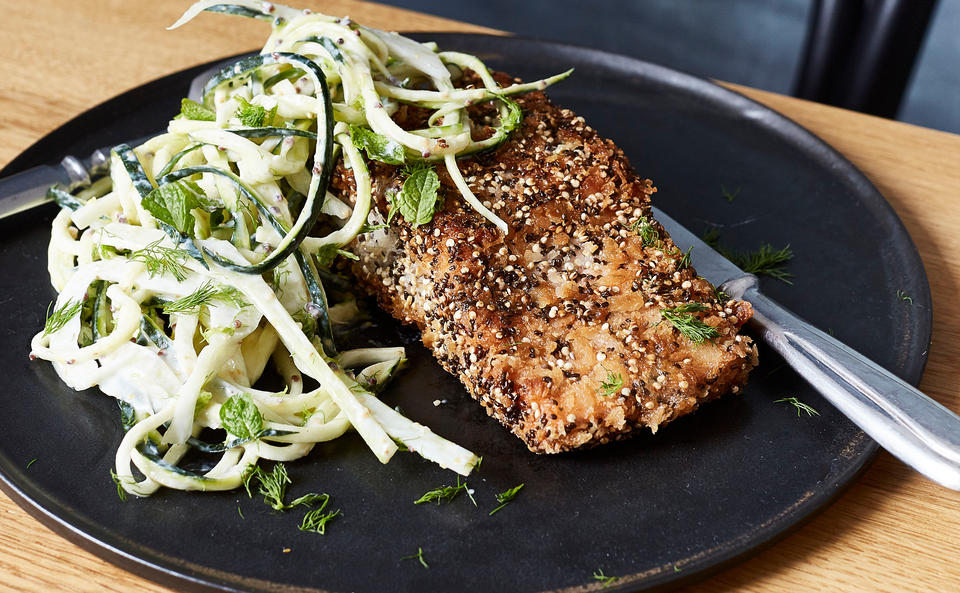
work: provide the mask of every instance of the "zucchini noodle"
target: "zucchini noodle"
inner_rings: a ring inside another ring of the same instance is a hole
[[[146,497],[162,487],[186,490],[224,490],[238,487],[261,459],[283,461],[303,457],[316,445],[355,429],[380,461],[386,463],[401,445],[444,467],[467,476],[480,458],[403,416],[376,396],[406,362],[403,347],[337,350],[331,326],[356,310],[351,301],[330,303],[321,278],[338,250],[385,217],[372,206],[370,178],[361,146],[351,138],[356,125],[402,151],[397,158],[406,163],[443,164],[465,201],[505,233],[509,228],[474,197],[458,168],[457,159],[498,146],[519,123],[519,109],[507,96],[546,87],[569,74],[501,88],[478,58],[457,53],[436,53],[433,46],[329,16],[267,3],[242,0],[227,5],[213,0],[195,3],[171,28],[179,27],[204,10],[262,19],[274,28],[261,53],[225,68],[208,81],[200,102],[186,101],[165,132],[138,147],[116,146],[107,175],[76,194],[54,187],[49,191],[63,210],[54,219],[48,251],[49,278],[59,294],[43,329],[31,341],[31,357],[50,361],[63,381],[77,391],[95,386],[120,402],[126,432],[117,450],[114,471],[119,485],[130,494]],[[484,101],[496,102],[500,116],[492,136],[476,141],[467,106]],[[357,198],[350,205],[327,192],[333,168],[341,158],[354,177]],[[404,130],[391,117],[403,103],[433,111],[425,129]],[[481,77],[483,88],[456,89],[452,74],[469,67]],[[178,466],[192,450],[220,456],[198,471]],[[283,388],[265,391],[258,382],[267,371]]]

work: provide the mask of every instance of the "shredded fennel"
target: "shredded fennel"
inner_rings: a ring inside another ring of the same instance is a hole
[[[95,386],[133,410],[133,423],[118,446],[114,471],[119,489],[144,497],[163,487],[188,490],[236,489],[261,460],[287,461],[306,455],[314,445],[355,429],[384,464],[402,446],[465,476],[480,458],[405,417],[375,395],[405,362],[402,347],[336,351],[330,321],[350,305],[328,303],[319,272],[339,249],[386,218],[371,205],[371,183],[365,160],[389,153],[392,164],[442,163],[466,201],[505,233],[507,225],[476,200],[459,171],[456,158],[496,147],[519,122],[519,109],[507,96],[544,87],[567,75],[501,89],[476,57],[435,50],[396,34],[358,26],[351,21],[258,1],[239,0],[230,4],[209,0],[195,3],[171,28],[180,26],[206,10],[269,20],[273,30],[261,54],[222,71],[208,84],[201,102],[186,101],[166,132],[139,146],[114,148],[109,176],[73,196],[54,187],[63,210],[54,220],[48,254],[50,280],[59,294],[46,328],[33,337],[30,356],[50,361],[63,381],[77,391]],[[497,101],[502,119],[493,136],[473,141],[468,106],[479,101]],[[326,192],[331,168],[341,158],[354,175],[357,197],[351,205]],[[403,103],[433,110],[426,129],[404,130],[390,118]],[[189,471],[176,465],[194,447],[221,453],[220,460],[204,472]],[[483,89],[457,89],[450,72],[472,68],[483,79]],[[281,391],[265,391],[254,386],[270,364],[284,382]],[[200,441],[204,429],[227,430],[220,444]],[[324,236],[306,236],[318,220],[332,230]],[[305,392],[304,374],[320,385]]]

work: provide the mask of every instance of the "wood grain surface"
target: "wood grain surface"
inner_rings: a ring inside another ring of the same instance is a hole
[[[142,1],[1,0],[0,46],[5,54],[0,63],[0,164],[5,164],[39,138],[81,112],[109,98],[158,77],[212,59],[258,48],[266,33],[262,24],[235,18],[226,29],[222,16],[203,15],[185,29],[164,31],[190,3],[186,0]],[[884,452],[872,467],[832,506],[787,538],[749,560],[687,588],[697,592],[763,592],[960,591],[960,495],[925,480]],[[789,116],[830,143],[866,173],[896,209],[917,244],[929,275],[935,309],[933,342],[921,389],[955,411],[960,411],[960,381],[956,380],[960,351],[960,309],[953,306],[960,283],[960,137],[742,87],[731,87]],[[89,592],[159,592],[172,591],[113,566],[52,533],[0,493],[0,591]],[[347,14],[368,25],[402,31],[489,31],[479,27],[364,2],[304,0],[298,4],[332,14]]]

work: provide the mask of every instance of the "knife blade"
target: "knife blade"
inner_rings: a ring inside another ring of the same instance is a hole
[[[99,148],[85,159],[69,156],[64,157],[58,165],[41,165],[0,179],[0,219],[43,205],[53,200],[47,196],[47,188],[56,184],[70,190],[89,185],[91,181],[90,176],[99,172],[109,163],[111,149],[119,143]],[[206,83],[213,75],[227,65],[236,61],[232,58],[217,63],[204,71],[192,79],[187,96],[192,100],[199,101]],[[157,132],[146,136],[125,142],[134,147],[139,146],[162,131]]]
[[[691,249],[691,263],[700,275],[712,282],[732,298],[749,301],[755,310],[749,326],[827,400],[888,451],[929,478],[951,489],[960,490],[960,417],[882,367],[843,343],[815,328],[762,293],[755,276],[745,273],[680,224],[655,207],[654,215],[682,250]]]

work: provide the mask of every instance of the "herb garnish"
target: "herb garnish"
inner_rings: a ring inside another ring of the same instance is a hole
[[[601,382],[598,394],[602,396],[610,396],[619,392],[623,386],[623,379],[621,373],[615,373],[607,369],[607,376],[605,380]]]
[[[264,502],[276,510],[284,510],[286,506],[283,500],[285,496],[287,485],[291,483],[284,464],[278,462],[269,473],[256,465],[244,475],[243,484],[249,496],[252,497],[251,488],[252,481],[256,479],[259,483],[259,493],[264,496]]]
[[[400,560],[415,559],[419,560],[420,563],[424,568],[429,569],[429,565],[428,564],[423,556],[423,552],[421,547],[418,547],[418,553],[411,555],[402,557]]]
[[[141,199],[141,205],[157,219],[173,227],[183,235],[193,236],[194,232],[195,218],[191,211],[201,207],[202,203],[196,192],[188,182],[181,180],[164,184],[154,189]]]
[[[721,187],[721,196],[729,202],[727,203],[732,203],[739,194],[742,189],[738,187],[735,191],[731,192],[726,189],[722,184]]]
[[[690,246],[686,252],[682,256],[677,259],[677,269],[682,269],[686,268],[690,266],[690,255],[694,246]]]
[[[770,244],[764,243],[757,250],[740,252],[727,249],[719,244],[720,232],[715,226],[704,231],[701,235],[702,240],[745,272],[760,276],[770,276],[792,285],[792,274],[783,270],[783,265],[791,260],[794,255],[789,244],[777,251]]]
[[[251,489],[254,480],[259,481],[259,492],[264,498],[264,502],[275,510],[282,511],[291,509],[298,506],[304,506],[311,507],[318,503],[322,503],[321,510],[326,504],[330,496],[326,494],[309,493],[294,500],[288,504],[284,502],[287,487],[291,482],[284,463],[276,463],[269,473],[258,466],[252,465],[244,475],[243,484],[249,497],[253,496]]]
[[[444,486],[427,492],[414,502],[414,504],[421,504],[429,502],[435,502],[439,505],[443,502],[451,503],[461,492],[466,492],[468,496],[476,507],[477,504],[470,491],[466,483],[461,483],[458,475],[456,486]]]
[[[350,125],[350,138],[356,146],[365,150],[368,158],[394,165],[400,165],[405,163],[405,154],[403,145],[385,136],[378,134],[370,129],[362,126]]]
[[[254,439],[259,437],[263,430],[263,418],[258,408],[249,394],[245,393],[237,393],[229,398],[221,407],[219,414],[224,428],[231,434],[241,439]]]
[[[301,531],[317,533],[323,535],[325,534],[325,527],[328,522],[340,515],[340,509],[330,512],[323,512],[329,501],[329,496],[325,494],[317,496],[316,500],[323,500],[319,508],[307,512],[298,528]]]
[[[432,167],[426,166],[417,166],[407,168],[407,176],[400,191],[394,194],[390,200],[390,208],[387,221],[388,225],[397,213],[401,214],[405,220],[415,228],[431,221],[439,205],[438,201],[439,177]]]
[[[268,115],[264,107],[249,102],[241,96],[236,96],[239,105],[235,115],[245,127],[263,127],[268,120],[272,120],[277,108],[275,106]]]
[[[125,502],[127,499],[127,495],[126,491],[123,487],[121,479],[111,468],[110,475],[112,480],[116,486],[118,496],[120,500]]]
[[[901,290],[897,290],[896,295],[899,300],[907,302],[913,305],[913,300],[911,296]]]
[[[144,263],[150,276],[167,274],[171,275],[179,281],[185,281],[187,270],[183,263],[191,256],[185,251],[161,246],[161,238],[130,254],[130,259]]]
[[[605,575],[603,569],[598,569],[593,573],[592,578],[603,583],[603,587],[606,588],[614,582],[620,578],[616,576],[611,576]]]
[[[242,520],[246,518],[244,516],[242,510],[238,505],[237,510],[238,514]]]
[[[48,306],[48,310],[43,333],[43,337],[56,332],[61,329],[72,319],[79,314],[82,308],[82,300],[78,299],[68,301],[59,308],[50,313],[50,308],[54,304],[52,303]]]
[[[694,317],[691,313],[707,311],[708,307],[700,303],[688,303],[672,308],[668,308],[661,311],[663,318],[670,322],[680,333],[695,343],[700,344],[719,335],[718,329]]]
[[[322,245],[316,254],[317,264],[319,268],[328,268],[333,262],[338,255],[355,261],[359,261],[359,257],[355,254],[345,250],[335,243]]]
[[[358,231],[358,235],[388,228],[388,225],[384,223],[374,225],[364,222],[361,226],[360,230]]]
[[[286,268],[281,269],[279,266],[273,270],[271,284],[274,293],[280,298],[283,294],[283,285],[286,279],[290,275],[290,270]]]
[[[804,411],[809,416],[819,415],[819,412],[807,404],[800,401],[795,397],[788,397],[786,398],[782,398],[774,401],[774,403],[786,403],[793,406],[798,410],[796,411],[799,418]]]
[[[215,121],[216,117],[215,112],[207,108],[201,104],[188,98],[183,98],[181,102],[181,114],[185,119],[199,121]]]
[[[239,309],[249,306],[241,291],[231,286],[217,285],[208,280],[192,294],[183,297],[163,304],[163,310],[165,314],[177,313],[198,314],[201,308],[219,301],[233,306]]]
[[[33,459],[32,459],[26,464],[25,469],[28,469],[39,459],[35,458]]]
[[[496,495],[496,499],[501,504],[489,513],[490,516],[499,511],[512,501],[513,501],[519,491],[526,485],[522,482],[521,484]]]
[[[764,243],[756,251],[742,252],[733,252],[721,249],[720,253],[745,272],[752,274],[769,276],[792,285],[792,274],[783,270],[783,265],[794,257],[789,244],[777,251],[770,244]]]
[[[659,233],[649,220],[645,217],[641,215],[629,228],[640,236],[643,247],[660,247],[661,243]]]

